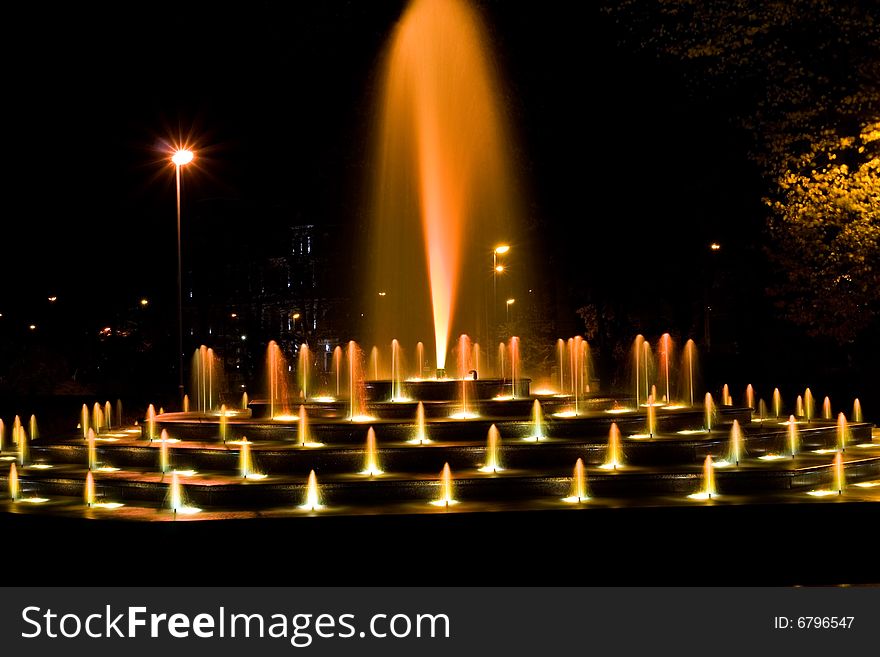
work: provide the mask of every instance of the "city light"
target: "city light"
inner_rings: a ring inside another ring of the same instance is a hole
[[[499,273],[501,273],[505,271],[505,267],[502,265],[498,265],[495,267],[495,271]]]
[[[57,302],[57,296],[52,295],[54,296],[48,296],[48,300],[50,303],[54,303],[56,300]]]
[[[506,304],[509,306],[515,303],[515,299],[511,298],[509,299],[507,299]]]
[[[141,298],[139,302],[141,306],[146,306],[149,304],[149,300],[145,298]]]
[[[713,251],[717,251],[721,249],[721,245],[716,242],[714,242],[710,244],[710,249]]]
[[[185,165],[189,163],[193,160],[194,156],[193,152],[187,149],[179,149],[172,155],[171,161],[177,166],[181,166]]]
[[[495,254],[502,255],[506,253],[510,250],[510,246],[508,245],[498,245],[494,250]]]

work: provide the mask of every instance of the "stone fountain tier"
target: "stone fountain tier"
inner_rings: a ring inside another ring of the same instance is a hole
[[[406,441],[413,437],[416,409],[416,403],[372,404],[368,410],[376,415],[371,421],[351,422],[345,416],[348,407],[345,403],[309,405],[309,424],[312,435],[322,443],[359,445],[363,442],[368,425],[375,428],[380,441]],[[453,419],[449,416],[457,411],[456,403],[432,402],[425,404],[427,417],[433,417],[428,426],[428,433],[433,441],[473,441],[484,444],[489,426],[495,423],[504,438],[519,438],[529,435],[533,424],[526,418],[534,400],[527,400],[487,401],[475,405],[481,417],[467,420]],[[608,413],[600,409],[578,417],[553,417],[553,403],[546,403],[544,423],[548,435],[558,438],[577,438],[592,437],[604,444],[612,421],[626,434],[644,432],[645,413]],[[298,438],[298,420],[272,420],[265,418],[230,418],[227,430],[227,441],[245,437],[252,442],[271,441],[295,442]],[[157,436],[164,428],[171,436],[195,441],[220,442],[219,417],[182,413],[169,413],[156,417]],[[657,414],[658,430],[669,434],[701,426],[704,411],[697,407],[672,410],[660,409]],[[751,420],[751,410],[744,408],[725,407],[719,411],[723,423],[737,420],[743,425]],[[511,407],[521,408],[519,412],[511,416]],[[772,432],[782,432],[783,427],[775,426]],[[142,434],[146,438],[146,426],[141,424]]]
[[[488,400],[498,397],[529,398],[531,379],[523,378],[515,379],[486,379],[465,379],[468,398],[475,400]],[[446,401],[459,399],[461,395],[462,379],[423,379],[421,380],[409,380],[401,382],[402,394],[406,398],[424,401]],[[365,384],[367,401],[384,401],[392,399],[393,382],[389,380],[367,380]]]

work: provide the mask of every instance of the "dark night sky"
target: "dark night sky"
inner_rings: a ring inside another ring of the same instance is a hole
[[[174,296],[174,216],[173,171],[163,160],[163,142],[180,134],[195,134],[201,168],[186,179],[186,203],[222,196],[256,201],[303,220],[355,225],[362,206],[376,71],[381,49],[404,5],[403,1],[332,2],[124,3],[113,8],[53,5],[20,7],[7,16],[7,61],[14,62],[7,84],[7,151],[17,153],[15,165],[5,178],[8,232],[3,257],[15,283],[2,289],[2,310],[25,309],[54,292],[70,303],[102,297],[112,302],[84,305],[83,320],[100,323],[114,302],[147,294],[160,300]],[[589,4],[557,1],[537,3],[481,2],[505,84],[507,109],[518,138],[517,163],[528,183],[529,215],[541,224],[575,305],[596,285],[629,290],[663,281],[687,296],[695,262],[710,239],[750,240],[759,236],[760,191],[741,142],[722,106],[691,100],[677,72],[617,50],[612,25]]]

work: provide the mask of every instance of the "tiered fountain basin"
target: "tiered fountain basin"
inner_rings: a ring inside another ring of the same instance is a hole
[[[226,444],[220,438],[219,414],[171,413],[156,416],[154,435],[167,431],[169,462],[165,475],[159,471],[161,441],[149,439],[145,425],[99,433],[95,478],[97,499],[125,503],[122,509],[89,508],[82,503],[89,451],[82,435],[38,440],[30,446],[29,464],[18,469],[23,498],[45,498],[47,503],[8,502],[5,507],[16,512],[79,514],[136,519],[171,519],[179,516],[167,510],[171,471],[176,470],[190,506],[203,510],[194,518],[207,519],[254,514],[301,515],[309,471],[318,473],[322,508],[307,514],[437,513],[438,507],[428,504],[439,497],[439,471],[448,462],[454,477],[455,504],[439,510],[456,513],[497,509],[538,510],[569,506],[580,508],[613,505],[668,505],[695,504],[686,496],[700,489],[706,455],[720,462],[728,453],[730,426],[735,419],[743,428],[745,453],[739,464],[715,469],[717,495],[708,504],[818,501],[806,492],[831,488],[836,477],[832,463],[838,439],[836,423],[826,420],[799,423],[801,447],[796,457],[760,458],[785,452],[788,427],[779,418],[753,422],[749,408],[721,407],[713,430],[702,431],[702,408],[658,409],[656,434],[645,436],[646,412],[613,408],[610,400],[593,399],[594,409],[576,417],[553,417],[554,403],[563,409],[566,399],[547,403],[542,440],[533,440],[534,426],[525,416],[511,417],[508,408],[494,416],[468,420],[435,419],[427,423],[428,442],[414,445],[415,420],[378,417],[368,423],[345,420],[342,403],[307,404],[310,445],[299,444],[297,421],[253,419],[243,410],[227,417]],[[842,464],[848,487],[839,497],[846,500],[880,499],[880,486],[859,486],[880,480],[880,441],[872,442],[871,424],[852,422]],[[562,502],[572,490],[572,466],[578,458],[584,461],[590,499],[570,506]],[[606,462],[608,434],[612,421],[620,428],[624,463],[615,470],[601,467]],[[486,435],[493,423],[500,433],[499,470],[486,472]],[[382,474],[364,475],[366,431],[372,426],[377,438],[376,456]],[[243,478],[239,470],[241,439],[246,435],[256,478]],[[487,401],[500,409],[519,400]],[[436,404],[448,414],[455,403]]]

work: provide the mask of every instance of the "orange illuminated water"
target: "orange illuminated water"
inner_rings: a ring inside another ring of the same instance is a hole
[[[476,9],[466,0],[412,0],[396,27],[386,55],[380,91],[373,207],[374,229],[370,260],[375,272],[366,297],[374,301],[375,341],[385,344],[392,336],[411,344],[424,335],[434,335],[436,368],[445,368],[451,334],[475,329],[480,317],[486,317],[485,274],[491,263],[491,250],[500,240],[517,242],[511,231],[519,224],[514,180],[510,172],[509,143],[488,36]],[[509,289],[509,272],[504,274],[503,289]],[[520,251],[516,261],[521,265],[526,254]]]

